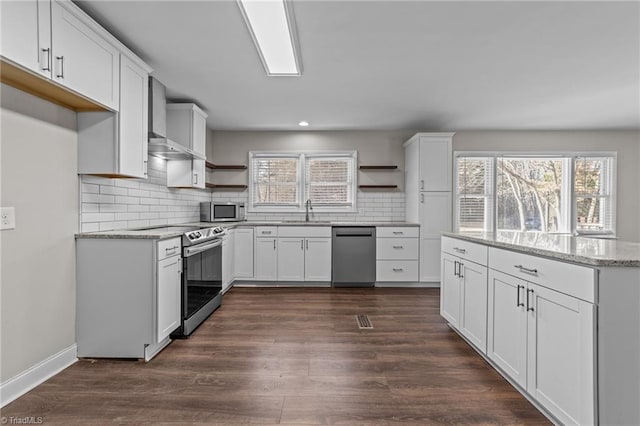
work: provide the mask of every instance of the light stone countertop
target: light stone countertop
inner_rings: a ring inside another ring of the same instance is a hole
[[[501,231],[494,233],[459,233],[443,232],[443,236],[461,239],[494,247],[502,248],[534,255],[591,266],[610,267],[640,267],[640,243],[607,239],[580,237],[563,234],[549,234],[534,232]]]
[[[312,221],[308,222],[300,221],[244,221],[242,222],[199,222],[185,223],[155,227],[151,229],[128,229],[81,233],[76,234],[76,238],[130,239],[166,239],[179,237],[190,228],[222,226],[226,228],[263,226],[376,226],[399,227],[418,227],[420,224],[404,222],[316,222]]]

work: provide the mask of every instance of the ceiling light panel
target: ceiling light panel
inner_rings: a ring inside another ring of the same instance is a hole
[[[238,0],[238,4],[251,34],[262,62],[268,75],[273,76],[301,76],[301,62],[298,55],[294,16],[291,5],[287,1],[281,0]]]

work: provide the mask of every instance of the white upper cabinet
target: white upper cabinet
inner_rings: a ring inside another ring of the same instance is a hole
[[[77,114],[78,132],[78,173],[114,176],[147,178],[148,96],[148,73],[151,69],[139,60],[135,61],[123,54],[120,63],[120,91],[118,112],[81,112]]]
[[[425,135],[419,136],[420,156],[419,189],[422,191],[452,191],[452,141],[450,135]]]
[[[176,103],[172,104],[167,104],[167,138],[182,145],[204,158],[206,157],[206,122],[207,114],[195,104],[191,103]]]
[[[119,51],[100,35],[89,25],[78,17],[68,9],[70,4],[55,0],[52,4],[52,39],[53,43],[52,72],[53,80],[113,110],[118,110],[119,66]]]
[[[206,171],[205,164],[205,160],[169,160],[167,163],[167,187],[192,188],[205,188],[205,175]]]
[[[66,0],[27,0],[23,1],[3,1],[1,5],[1,38],[2,56],[23,69],[34,72],[45,78],[44,83],[54,81],[59,86],[51,85],[48,90],[26,78],[23,89],[34,93],[47,99],[59,102],[81,110],[91,110],[106,109],[117,111],[119,106],[119,67],[120,51],[125,47],[70,1]],[[83,104],[69,103],[69,97],[59,93],[60,87],[72,92],[79,98],[91,101]]]
[[[1,24],[1,55],[5,58],[30,70],[50,78],[52,60],[51,53],[51,5],[49,0],[26,0],[22,1],[4,1],[0,2]]]

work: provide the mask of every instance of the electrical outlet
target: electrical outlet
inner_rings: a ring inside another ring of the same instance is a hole
[[[16,229],[15,218],[15,207],[0,207],[0,230],[12,229]]]

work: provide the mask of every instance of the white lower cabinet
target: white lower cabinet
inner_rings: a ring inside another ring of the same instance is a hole
[[[138,358],[149,360],[170,342],[169,334],[180,326],[181,313],[182,263],[180,238],[173,238],[159,241],[147,239],[78,238],[76,243],[77,292],[76,337],[79,357],[112,358]]]
[[[419,278],[419,227],[376,227],[376,282],[417,282]]]
[[[280,237],[278,240],[278,281],[293,281],[297,282],[308,281],[331,281],[331,238],[306,238]]]
[[[278,254],[277,281],[304,281],[305,277],[305,263],[304,238],[278,238],[278,243],[277,248]]]
[[[593,424],[595,417],[594,347],[594,305],[576,298],[491,269],[489,277],[489,303],[488,356],[510,377],[564,424]]]
[[[277,238],[255,238],[255,279],[265,281],[277,281],[277,261],[278,257],[277,244]]]
[[[307,238],[305,241],[305,247],[306,251],[305,256],[305,281],[331,281],[332,243],[331,238]]]
[[[254,279],[254,228],[235,228],[234,249],[233,272],[233,279]]]
[[[235,245],[235,236],[236,230],[230,229],[223,238],[222,245],[222,293],[226,292],[232,285],[234,277],[233,272]]]
[[[443,236],[441,262],[442,274],[441,297],[441,315],[480,352],[486,355],[500,371],[562,424],[593,424],[598,422],[596,415],[596,342],[595,305],[592,298],[595,293],[595,274],[593,269],[506,250],[492,248]],[[486,261],[488,267],[477,263]]]
[[[182,262],[181,256],[177,255],[157,262],[157,341],[161,341],[165,338],[180,325],[181,282]]]

